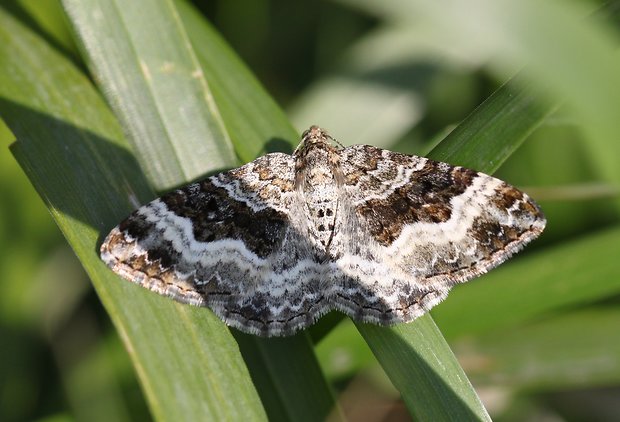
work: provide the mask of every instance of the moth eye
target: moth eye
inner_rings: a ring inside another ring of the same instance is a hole
[[[324,217],[325,214],[323,209],[319,209],[317,213],[317,217],[321,218]]]
[[[326,215],[330,217],[334,214],[333,213],[332,209],[328,208],[326,211]]]

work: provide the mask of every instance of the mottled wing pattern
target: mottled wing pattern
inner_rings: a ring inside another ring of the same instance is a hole
[[[452,286],[476,277],[503,262],[542,232],[546,222],[539,208],[526,194],[495,178],[464,168],[362,145],[345,148],[334,147],[332,138],[315,125],[306,131],[293,155],[269,154],[245,165],[174,191],[138,209],[110,233],[101,246],[102,259],[124,278],[183,303],[206,306],[227,323],[246,332],[263,335],[289,335],[309,325],[328,310],[338,309],[357,320],[385,324],[407,322],[421,315],[445,298]]]
[[[350,201],[351,212],[345,229],[339,236],[350,238],[349,247],[332,265],[341,272],[334,288],[336,307],[358,320],[386,324],[409,321],[424,313],[443,299],[453,285],[469,280],[500,264],[541,233],[545,225],[545,219],[540,209],[526,194],[496,178],[461,167],[455,167],[421,157],[405,155],[365,145],[358,145],[340,150],[341,166],[344,181],[343,200]]]
[[[252,333],[264,335],[287,335],[311,323],[326,310],[327,303],[324,299],[321,270],[311,249],[292,222],[290,214],[296,195],[294,188],[294,158],[289,155],[276,153],[267,155],[239,168],[213,176],[170,193],[138,209],[111,232],[102,245],[101,254],[104,261],[116,272],[135,283],[181,302],[201,306],[207,306],[228,324]]]

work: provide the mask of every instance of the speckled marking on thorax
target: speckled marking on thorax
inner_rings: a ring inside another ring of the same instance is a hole
[[[340,164],[338,151],[320,131],[315,133],[308,131],[304,138],[305,142],[295,153],[297,159],[296,166],[296,186],[304,204],[304,211],[317,247],[325,251],[329,248],[338,216],[338,198],[343,178],[339,173]]]

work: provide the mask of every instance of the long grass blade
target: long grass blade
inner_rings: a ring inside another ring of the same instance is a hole
[[[153,196],[123,138],[119,125],[86,77],[64,58],[53,51],[43,42],[0,10],[0,81],[0,113],[17,138],[13,152],[49,208],[58,225],[84,266],[121,336],[136,368],[154,416],[157,420],[199,420],[203,419],[264,420],[266,416],[236,343],[221,323],[198,309],[182,306],[146,292],[118,279],[99,259],[98,247],[102,234],[127,214],[138,203]]]

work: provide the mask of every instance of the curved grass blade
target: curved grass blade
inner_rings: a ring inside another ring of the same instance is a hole
[[[557,108],[558,104],[547,100],[526,80],[519,74],[503,85],[489,97],[448,135],[428,154],[429,158],[467,167],[490,174],[497,170],[500,166],[551,113]]]
[[[102,233],[130,212],[136,202],[147,201],[153,194],[122,137],[119,125],[84,75],[0,9],[0,113],[18,140],[13,146],[13,152],[48,206],[55,220],[84,266],[123,340],[137,371],[154,416],[157,420],[264,420],[266,416],[236,344],[224,325],[202,310],[182,306],[121,281],[103,265],[98,256],[98,245]]]
[[[451,413],[444,413],[447,408],[464,419],[478,418],[483,420],[489,418],[487,413],[430,316],[426,316],[408,324],[386,329],[382,336],[377,336],[374,327],[358,324],[358,328],[381,363],[392,381],[401,393],[411,412],[420,419],[448,420]],[[511,81],[498,90],[466,119],[429,154],[430,158],[475,168],[491,174],[525,139],[544,119],[554,109],[551,105],[540,102],[533,91],[519,86],[520,82]],[[419,377],[421,373],[432,374],[432,387],[427,385],[427,380]]]
[[[489,416],[468,379],[430,315],[426,315],[409,324],[401,324],[391,327],[382,327],[366,324],[355,324],[390,379],[401,395],[410,412],[416,420],[446,421],[451,420],[468,420],[491,421]]]
[[[199,62],[208,80],[213,96],[222,116],[224,123],[238,155],[242,162],[250,161],[266,152],[291,152],[299,141],[299,135],[284,113],[237,56],[203,16],[185,1],[179,1],[177,5],[179,14],[185,27]]]
[[[213,113],[212,120],[221,120],[224,139],[233,139],[237,150],[248,160],[266,149],[291,149],[291,145],[298,137],[280,110],[211,27],[188,5],[181,1],[179,11],[170,12],[170,18],[185,34],[185,24],[188,28],[187,45],[182,46],[196,58],[200,75],[208,84],[209,96],[213,98],[211,108],[200,114]],[[268,406],[279,403],[266,409],[269,416],[286,414],[286,419],[301,420],[308,418],[323,419],[335,405],[334,399],[314,357],[309,340],[305,336],[281,340],[278,346],[288,349],[286,354],[278,354],[272,340],[257,339],[239,343],[263,402]],[[190,172],[207,173],[213,168],[233,166],[230,162],[218,162],[216,157],[204,157],[204,164],[173,160],[172,156],[161,155],[149,158],[149,148],[160,140],[154,139],[147,143],[134,144],[137,155],[142,157],[158,168],[179,167],[183,172],[169,175],[167,180],[174,185],[180,185],[188,181],[183,175]],[[90,3],[69,2],[71,6],[71,16],[81,17],[74,24],[82,31],[89,34],[86,38],[93,40],[105,36],[105,32],[96,34],[97,27],[82,28],[89,20],[81,21],[82,17],[91,13],[88,8]],[[201,138],[186,138],[182,132],[169,127],[169,137],[166,141],[177,151],[194,144],[193,150],[200,151]],[[124,99],[123,107],[117,107],[117,114],[122,114],[124,120],[141,119],[133,115],[124,115],[129,110],[140,110],[140,103],[131,97]],[[102,27],[115,27],[139,18],[135,9],[116,11],[122,18],[122,22],[98,23]],[[106,55],[96,50],[91,54],[92,66],[97,74],[105,74]],[[132,48],[141,52],[143,41],[150,47],[148,31],[143,28],[140,38],[132,39]],[[168,116],[169,110],[160,110],[162,121],[174,120],[174,113]],[[158,7],[171,8],[176,6],[163,1],[156,3]],[[175,91],[175,80],[169,80],[167,89]],[[150,32],[166,32],[151,24]],[[196,105],[191,102],[183,106],[189,111]],[[96,2],[103,10],[108,7],[106,2]],[[121,33],[116,43],[125,42]],[[297,371],[286,370],[292,367],[299,367]],[[107,19],[114,20],[116,15],[111,14]],[[222,119],[218,113],[222,105]],[[211,313],[206,313],[210,318],[214,318]],[[263,353],[271,349],[274,353]],[[134,28],[126,28],[129,33]],[[118,81],[110,81],[111,86]],[[301,358],[304,365],[298,364]],[[124,64],[119,62],[119,68]]]
[[[230,140],[206,80],[172,0],[144,0],[128,2],[93,0],[64,0],[63,4],[72,24],[90,69],[123,126],[134,149],[139,152],[137,157],[148,178],[158,190],[168,189],[182,182],[188,182],[208,172],[232,166],[236,161]]]

